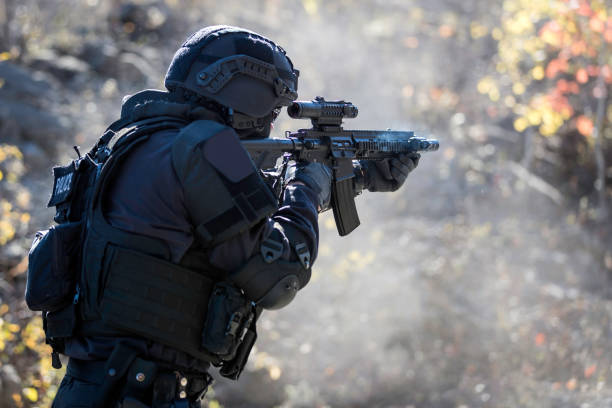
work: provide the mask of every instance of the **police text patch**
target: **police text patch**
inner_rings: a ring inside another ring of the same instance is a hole
[[[49,207],[57,205],[67,200],[70,196],[76,177],[76,170],[74,164],[73,163],[62,167],[56,167],[53,169],[54,177],[54,184],[51,198],[47,206]]]

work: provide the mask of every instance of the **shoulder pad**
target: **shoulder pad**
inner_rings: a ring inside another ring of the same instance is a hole
[[[190,170],[179,165],[188,163],[187,156],[191,156],[194,151],[201,150],[205,158],[219,173],[236,183],[257,171],[250,157],[241,144],[238,136],[233,129],[217,122],[204,120],[194,122],[183,128],[177,137],[173,149],[173,159],[177,172]]]
[[[182,129],[175,140],[172,150],[172,157],[174,168],[183,188],[186,207],[200,237],[206,243],[219,242],[252,226],[275,211],[277,207],[277,200],[261,178],[251,158],[241,144],[238,136],[232,128],[213,121],[201,120],[194,122]]]

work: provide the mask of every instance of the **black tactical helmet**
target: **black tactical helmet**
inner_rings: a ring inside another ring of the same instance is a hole
[[[211,26],[200,30],[189,37],[175,54],[165,78],[165,86],[170,92],[183,88],[195,93],[251,118],[261,118],[271,115],[276,108],[290,105],[297,97],[297,85],[299,72],[293,68],[292,62],[286,55],[285,51],[267,38],[245,29],[231,26]]]

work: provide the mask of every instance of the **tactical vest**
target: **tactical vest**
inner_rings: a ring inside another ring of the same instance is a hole
[[[47,336],[53,339],[77,334],[84,336],[135,336],[157,342],[216,365],[227,363],[227,357],[210,352],[202,347],[205,322],[213,289],[222,273],[211,266],[204,255],[204,250],[252,227],[277,209],[277,199],[261,178],[232,130],[216,122],[205,120],[191,122],[172,116],[159,116],[129,124],[119,121],[111,126],[88,155],[95,174],[88,187],[81,268],[73,307],[46,315]],[[178,263],[172,263],[169,249],[163,241],[150,237],[120,230],[110,225],[103,213],[105,198],[111,179],[122,175],[116,170],[134,147],[143,143],[156,133],[168,129],[179,129],[173,148],[173,163],[178,176],[182,178],[184,191],[201,192],[201,197],[186,195],[186,201],[197,209],[199,224],[194,227],[197,242]],[[243,167],[236,170],[220,160],[218,152],[228,148],[231,154]],[[205,160],[191,161],[192,153],[200,148]],[[78,316],[70,326],[66,315],[74,308]],[[239,323],[250,326],[254,343],[254,321],[252,317]],[[246,362],[251,343],[242,363]],[[229,378],[240,373],[231,372]],[[241,338],[248,337],[242,331]]]

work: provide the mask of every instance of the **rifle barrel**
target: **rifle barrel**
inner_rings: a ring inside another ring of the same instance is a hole
[[[302,149],[302,145],[298,143],[291,139],[274,139],[268,138],[266,139],[251,139],[241,140],[243,147],[248,151],[253,152],[266,151],[287,152],[294,151],[298,151]]]

